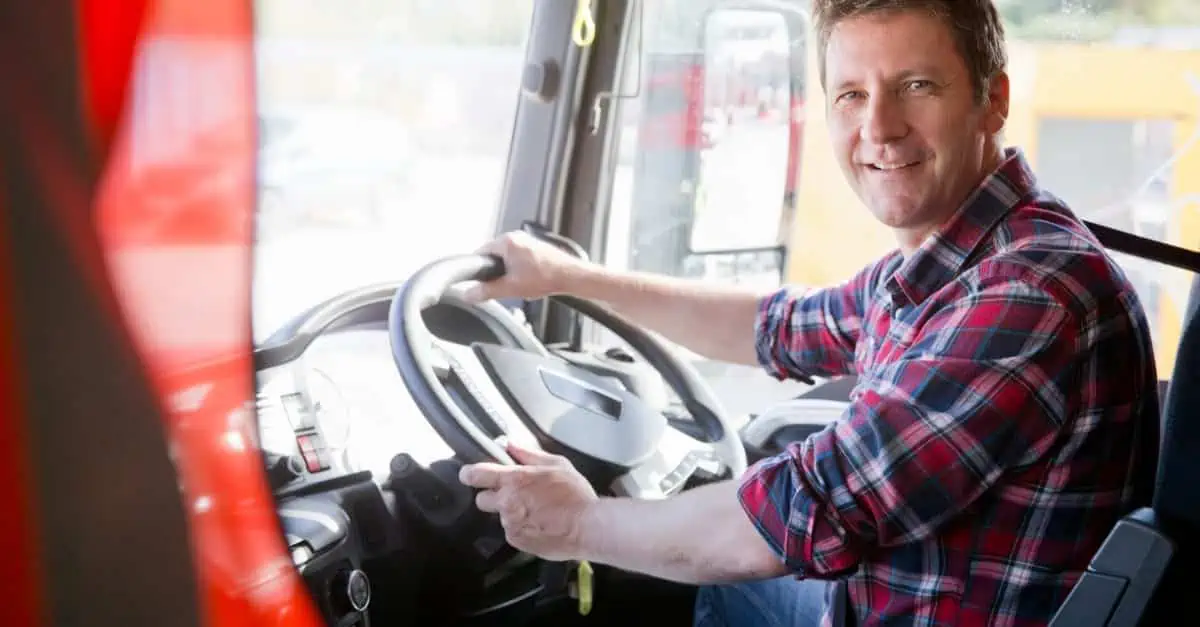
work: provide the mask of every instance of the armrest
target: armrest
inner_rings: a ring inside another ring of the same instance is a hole
[[[772,450],[782,444],[804,438],[810,433],[819,431],[842,415],[848,405],[848,401],[818,399],[801,397],[777,404],[748,422],[740,431],[740,436],[747,447],[764,450]],[[786,439],[780,438],[782,434]]]
[[[1137,627],[1176,552],[1176,544],[1163,529],[1154,511],[1149,508],[1142,508],[1128,515],[1118,522],[1104,542],[1086,571],[1051,621],[1051,627]]]

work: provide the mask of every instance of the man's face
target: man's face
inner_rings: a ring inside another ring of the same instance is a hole
[[[914,249],[937,225],[952,215],[985,174],[998,165],[994,135],[1002,128],[1007,110],[1007,77],[994,79],[986,105],[978,102],[968,70],[948,27],[937,17],[913,10],[864,15],[839,22],[831,32],[826,53],[826,89],[830,132],[839,162],[854,190],[879,220],[900,233],[902,246]]]

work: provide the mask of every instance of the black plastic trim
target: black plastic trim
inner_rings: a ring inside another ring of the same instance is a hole
[[[1086,571],[1051,621],[1051,627],[1083,626],[1138,627],[1176,552],[1176,544],[1162,528],[1155,512],[1149,508],[1142,508],[1124,517],[1109,534]]]

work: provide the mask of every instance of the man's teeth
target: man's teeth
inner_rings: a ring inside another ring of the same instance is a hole
[[[882,170],[894,170],[902,168],[907,167],[914,164],[914,162],[908,162],[910,163],[888,164],[879,164],[881,163],[871,164],[876,168]]]

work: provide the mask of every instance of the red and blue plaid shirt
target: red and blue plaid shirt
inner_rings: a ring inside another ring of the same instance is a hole
[[[858,625],[947,625],[1030,626],[1047,624],[1119,517],[1146,499],[1137,487],[1155,462],[1138,456],[1143,439],[1157,436],[1157,382],[1147,321],[1133,287],[1085,226],[1059,201],[1039,188],[1019,150],[1010,150],[1007,159],[953,218],[907,259],[893,251],[840,286],[814,290],[783,289],[762,301],[757,330],[759,359],[776,377],[858,375],[845,415],[823,430],[752,467],[743,479],[738,496],[764,538],[798,577],[843,580]]]

